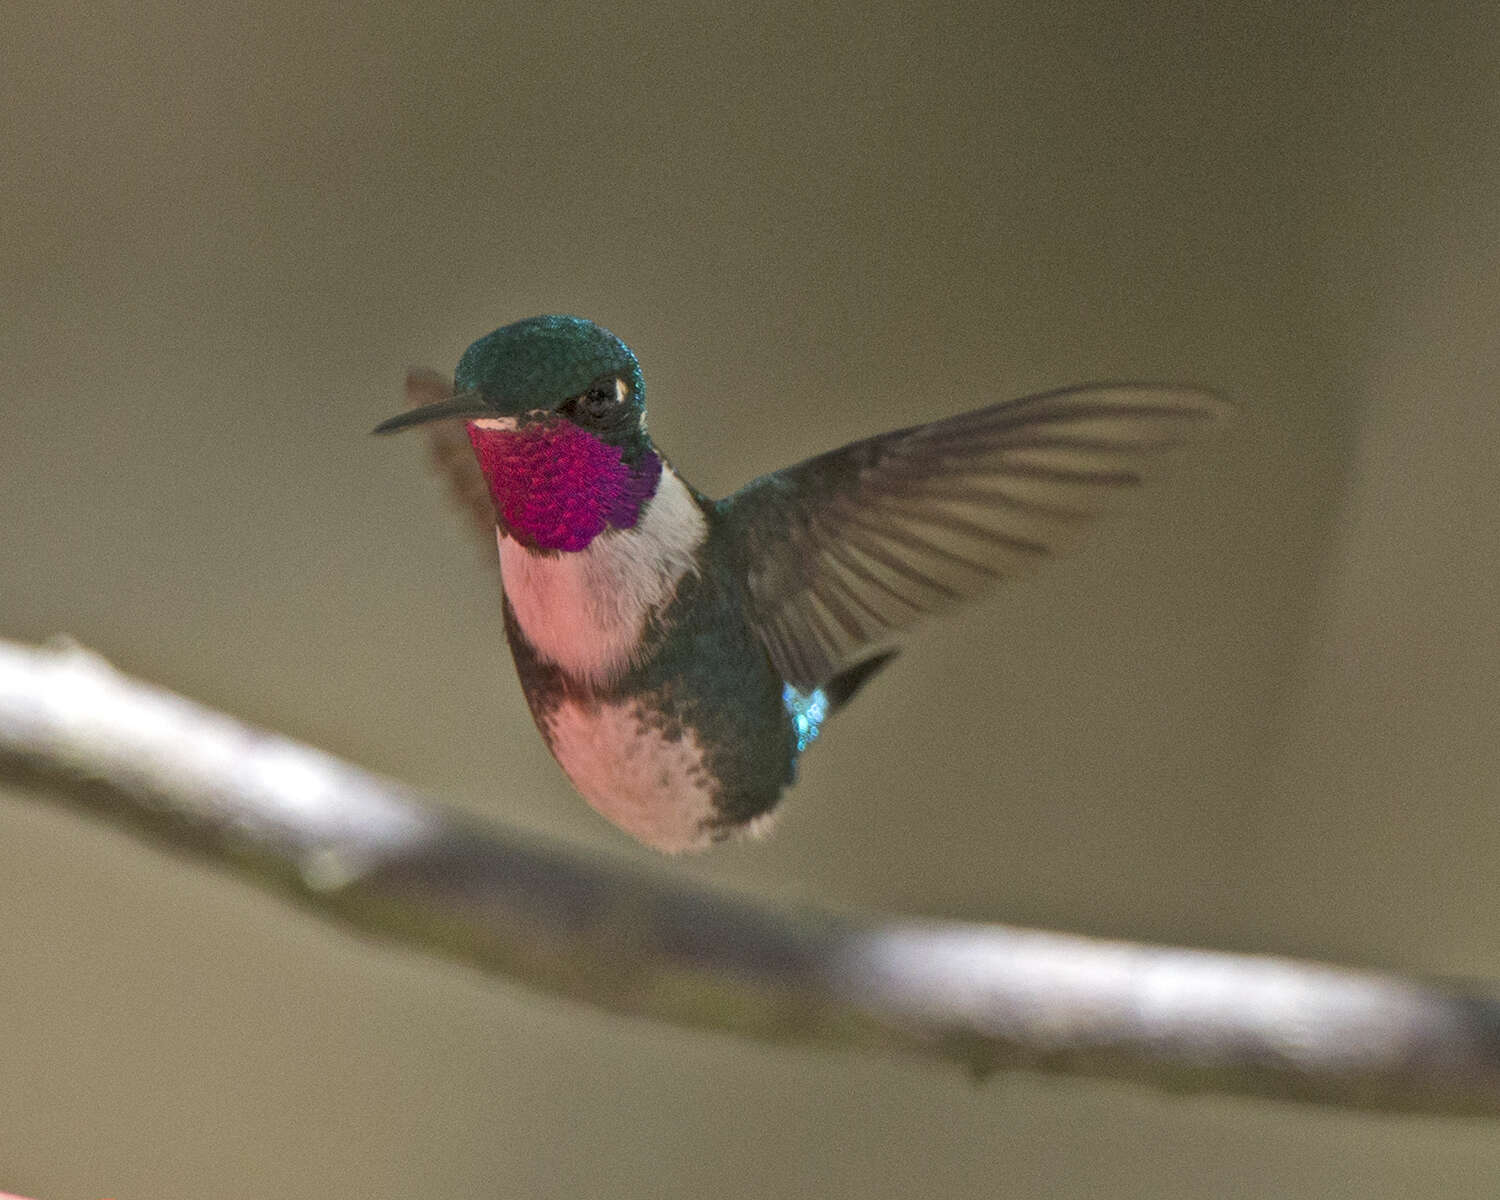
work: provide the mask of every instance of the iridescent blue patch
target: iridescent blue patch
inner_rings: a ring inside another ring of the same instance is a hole
[[[822,725],[828,714],[829,706],[827,697],[821,687],[810,692],[803,692],[786,683],[783,690],[783,702],[793,723],[796,737],[796,749],[799,754],[818,736]]]

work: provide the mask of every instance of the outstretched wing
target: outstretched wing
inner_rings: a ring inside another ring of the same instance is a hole
[[[464,422],[455,420],[441,420],[424,424],[432,467],[445,481],[452,501],[466,514],[479,537],[490,561],[494,563],[495,514],[487,483],[473,453]],[[414,408],[451,399],[454,388],[449,380],[437,372],[421,368],[409,368],[406,376],[405,391],[408,407]]]
[[[994,581],[1019,576],[1078,543],[1112,498],[1139,484],[1149,459],[1218,425],[1230,410],[1225,402],[1201,389],[1155,384],[1095,384],[1036,395],[859,441],[758,479],[718,504],[719,516],[749,598],[749,616],[782,676],[798,687],[816,687],[923,616],[974,595]]]

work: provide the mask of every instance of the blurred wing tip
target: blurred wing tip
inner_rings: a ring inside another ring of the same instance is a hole
[[[1216,435],[1236,419],[1240,407],[1222,391],[1195,384],[1159,381],[1104,381],[1087,383],[1043,394],[1030,402],[1049,415],[1043,419],[1065,424],[1086,419],[1107,418],[1114,412],[1125,421],[1138,422],[1141,429],[1149,428],[1149,422],[1164,422],[1163,431],[1172,430],[1155,448],[1167,449],[1201,437]]]
[[[1186,401],[1186,406],[1206,419],[1216,424],[1227,423],[1237,415],[1238,407],[1231,398],[1221,391],[1215,389],[1194,385],[1176,385],[1173,390],[1176,396]]]
[[[1171,409],[1188,416],[1216,424],[1228,422],[1235,416],[1238,406],[1222,391],[1201,385],[1191,383],[1156,381],[1131,381],[1127,382],[1104,382],[1085,385],[1081,390],[1117,393],[1134,401],[1155,398]]]
[[[1151,393],[1166,395],[1212,399],[1221,396],[1221,390],[1192,381],[1155,378],[1114,378],[1106,377],[1057,388],[1041,394],[1054,396],[1072,393],[1090,392]]]
[[[439,402],[453,397],[453,383],[447,376],[428,367],[407,366],[403,382],[405,394],[409,407],[417,407]]]

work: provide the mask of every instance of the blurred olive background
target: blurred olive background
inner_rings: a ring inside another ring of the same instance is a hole
[[[4,105],[0,635],[32,641],[68,632],[130,671],[423,787],[474,813],[741,891],[1464,975],[1500,976],[1496,716],[1500,184],[1496,28],[1486,6],[1124,5],[673,5],[22,3],[8,6],[0,75]],[[973,1083],[934,1065],[754,1045],[612,1018],[348,936],[247,887],[12,792],[0,810],[0,1188],[51,1198],[618,1196],[1054,1197],[1486,1196],[1500,1190],[1500,1141],[1494,1125],[1401,1120],[1028,1077]],[[646,369],[654,434],[686,475],[711,493],[855,436],[1042,388],[1097,377],[1179,377],[1227,389],[1245,413],[1228,438],[1187,456],[1085,553],[928,630],[810,754],[775,839],[688,861],[657,860],[603,823],[573,794],[533,732],[501,638],[495,573],[427,472],[420,438],[373,440],[367,430],[398,408],[405,365],[451,366],[466,343],[501,323],[546,310],[590,315],[628,340]]]

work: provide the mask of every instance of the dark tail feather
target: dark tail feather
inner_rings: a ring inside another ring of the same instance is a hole
[[[897,651],[893,649],[882,652],[860,662],[836,675],[821,687],[828,699],[830,714],[844,707],[863,686],[866,682],[895,657]]]

